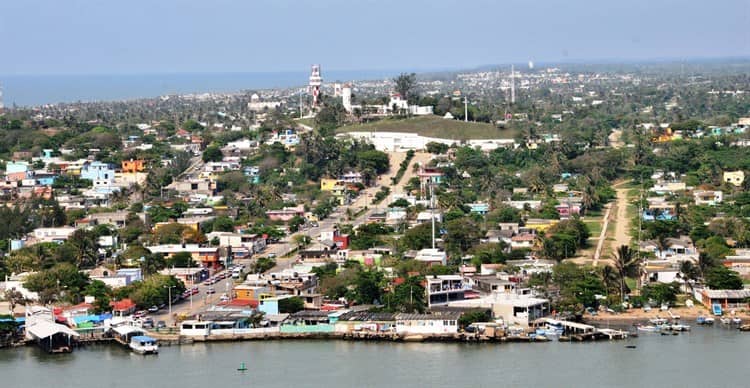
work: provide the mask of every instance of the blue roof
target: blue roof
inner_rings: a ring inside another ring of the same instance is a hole
[[[132,337],[132,341],[133,340],[141,342],[156,342],[156,339],[149,336],[148,336],[142,335],[144,336],[136,336]]]

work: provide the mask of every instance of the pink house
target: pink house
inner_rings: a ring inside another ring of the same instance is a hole
[[[296,216],[304,217],[305,212],[304,205],[299,205],[295,207],[286,207],[280,210],[270,210],[265,213],[271,221],[281,221],[286,222],[290,220]]]

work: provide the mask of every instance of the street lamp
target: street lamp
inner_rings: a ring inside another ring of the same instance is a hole
[[[176,286],[170,286],[164,285],[163,287],[168,289],[168,308],[169,316],[171,319],[172,315],[172,303],[171,290],[172,288],[176,288]]]

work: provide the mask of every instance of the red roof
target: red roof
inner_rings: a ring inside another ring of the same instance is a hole
[[[113,310],[118,311],[126,311],[135,308],[135,303],[131,300],[126,298],[122,300],[110,302],[110,304],[113,308]]]
[[[219,303],[219,305],[225,306],[240,307],[246,307],[257,308],[259,304],[258,300],[235,299],[232,299],[234,300]]]

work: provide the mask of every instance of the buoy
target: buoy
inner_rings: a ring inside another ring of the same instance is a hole
[[[244,362],[243,361],[240,365],[240,367],[236,370],[241,371],[245,371],[247,370],[246,366]]]

